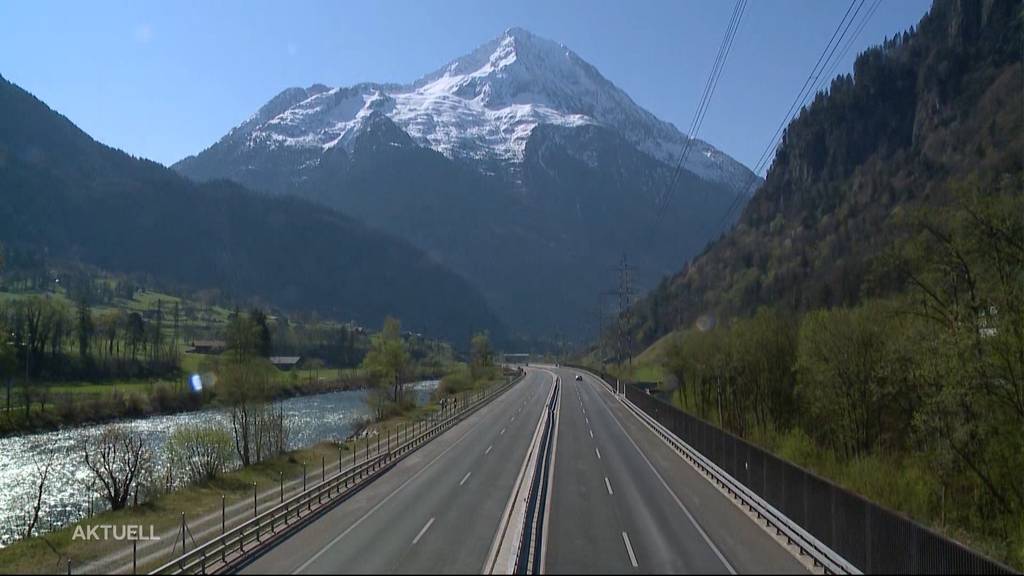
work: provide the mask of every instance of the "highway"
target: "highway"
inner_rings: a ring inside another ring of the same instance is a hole
[[[541,546],[544,573],[738,573],[807,572],[800,562],[628,412],[605,386],[586,374],[584,382],[575,382],[572,369],[531,367],[525,379],[488,405],[401,462],[375,482],[241,568],[243,573],[479,573],[486,562],[557,373],[562,379],[546,539]]]
[[[480,573],[484,564],[553,383],[551,373],[532,369],[524,380],[461,423],[396,465],[391,471],[348,500],[243,568],[243,574],[389,573]]]
[[[604,384],[583,373],[584,382],[575,381],[575,370],[556,369],[563,383],[544,567],[546,573],[799,573],[808,571],[799,561],[625,409]]]

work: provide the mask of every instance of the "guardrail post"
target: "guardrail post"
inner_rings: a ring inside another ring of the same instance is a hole
[[[307,488],[307,466],[305,461],[302,462],[303,472],[303,492],[305,492]]]
[[[257,483],[255,480],[253,483],[254,505],[254,519],[258,514],[258,502]]]
[[[283,475],[283,471],[279,471],[280,498],[280,503],[284,503],[284,488]]]

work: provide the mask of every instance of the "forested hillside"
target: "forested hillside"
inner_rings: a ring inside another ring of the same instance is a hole
[[[674,403],[732,432],[1020,569],[1024,564],[1024,296],[1024,77],[1021,66],[1024,14],[1021,1],[961,2],[937,1],[918,27],[859,56],[853,76],[838,77],[788,128],[764,187],[752,198],[735,228],[632,311],[634,336],[645,344],[661,340],[641,357],[641,364],[654,360]]]
[[[269,198],[222,180],[197,185],[156,163],[132,157],[98,143],[22,89],[0,78],[0,241],[18,252],[38,251],[49,258],[84,262],[113,272],[145,274],[165,284],[192,290],[213,289],[239,301],[257,300],[288,310],[306,310],[375,327],[388,315],[400,316],[409,328],[466,343],[473,332],[485,328],[500,336],[501,328],[478,292],[462,279],[405,242],[373,230],[334,211],[294,198]]]
[[[857,303],[864,296],[890,293],[903,287],[898,277],[878,274],[877,256],[904,234],[897,224],[900,214],[919,204],[937,205],[950,201],[949,184],[972,175],[980,189],[989,189],[1005,175],[1019,173],[1022,161],[1021,88],[1021,19],[1019,2],[966,2],[940,1],[918,26],[858,56],[853,74],[836,77],[827,93],[820,94],[787,129],[764,184],[750,201],[734,229],[715,242],[681,272],[665,281],[633,310],[633,328],[639,342],[649,344],[677,327],[689,326],[704,315],[710,320],[752,313],[760,305],[771,304],[799,310]]]

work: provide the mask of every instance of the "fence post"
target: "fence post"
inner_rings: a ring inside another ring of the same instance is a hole
[[[226,530],[226,513],[225,496],[226,495],[222,494],[221,501],[222,507],[222,511],[221,534],[223,535]]]
[[[322,455],[322,483],[325,482],[326,476],[326,471],[325,456]]]
[[[307,488],[307,466],[305,461],[304,460],[302,464],[303,468],[303,492],[305,492]]]
[[[283,503],[284,499],[284,490],[283,475],[283,471],[279,471],[280,498],[280,503]]]
[[[186,527],[185,512],[181,512],[181,525],[182,547],[182,559],[186,551]],[[179,567],[183,567],[183,561],[179,561]]]
[[[132,575],[137,574],[137,539],[133,540],[132,563]]]
[[[258,518],[258,498],[257,483],[255,480],[253,483],[254,509],[254,519]],[[256,536],[257,542],[260,542],[260,526],[257,521],[256,532]]]

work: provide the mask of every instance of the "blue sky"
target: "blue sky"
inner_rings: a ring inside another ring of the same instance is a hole
[[[286,87],[311,84],[348,85],[362,81],[410,82],[497,36],[510,26],[519,26],[567,45],[649,110],[683,130],[688,127],[732,9],[732,1],[592,0],[488,2],[463,0],[315,1],[217,0],[55,2],[0,0],[0,74],[31,92],[99,140],[133,154],[168,164],[204,149]],[[699,136],[750,166],[756,162],[848,5],[847,1],[795,0],[752,0]],[[931,0],[885,0],[837,71],[850,71],[855,53],[915,24],[927,10]]]

